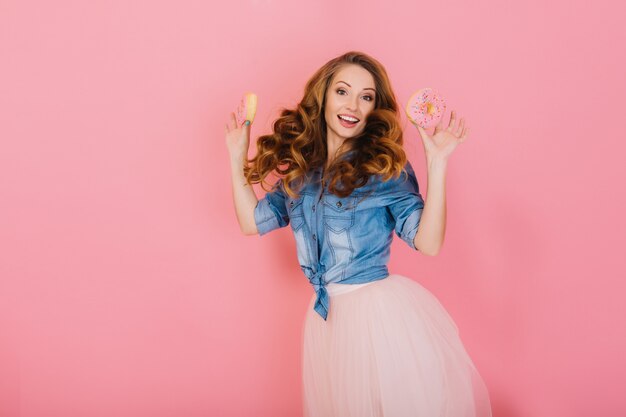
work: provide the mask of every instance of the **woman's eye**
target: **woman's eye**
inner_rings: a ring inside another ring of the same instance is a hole
[[[372,101],[373,99],[373,97],[369,95],[363,97],[367,99],[367,101]],[[339,89],[338,88],[337,93],[345,93],[347,92],[343,89]]]

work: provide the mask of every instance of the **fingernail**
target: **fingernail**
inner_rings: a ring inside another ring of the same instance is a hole
[[[247,126],[250,125],[250,121],[248,120],[246,120],[244,124]]]

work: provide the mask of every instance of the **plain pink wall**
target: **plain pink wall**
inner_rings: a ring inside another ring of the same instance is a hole
[[[223,126],[245,90],[259,94],[259,109],[251,134],[266,134],[281,108],[295,105],[312,73],[328,60],[353,48],[371,54],[386,66],[401,106],[418,87],[436,87],[471,126],[470,136],[451,158],[447,180],[448,233],[440,256],[426,258],[395,237],[390,270],[417,280],[440,299],[458,324],[465,345],[489,387],[495,416],[625,416],[626,369],[625,282],[624,109],[625,83],[623,11],[617,2],[555,1],[390,2],[265,0],[212,3],[200,1],[39,1],[3,1],[0,5],[0,416],[142,416],[299,416],[301,412],[300,369],[302,319],[313,291],[299,268],[289,227],[263,237],[241,235],[235,218]],[[406,148],[427,197],[423,150],[416,129],[406,122]]]

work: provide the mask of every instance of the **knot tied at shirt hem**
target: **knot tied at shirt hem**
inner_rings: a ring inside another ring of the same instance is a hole
[[[324,281],[324,274],[326,271],[324,264],[318,264],[315,270],[309,267],[305,266],[302,267],[303,271],[316,292],[317,297],[315,302],[314,309],[325,321],[328,315],[330,299]]]

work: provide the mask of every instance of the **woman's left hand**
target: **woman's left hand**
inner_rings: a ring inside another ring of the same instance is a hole
[[[462,117],[459,124],[456,128],[456,112],[452,109],[450,120],[448,126],[444,128],[443,117],[436,126],[432,137],[420,126],[416,124],[415,125],[420,133],[425,149],[426,157],[433,158],[447,160],[457,146],[459,144],[464,142],[467,136],[469,130],[465,125],[465,121]]]

